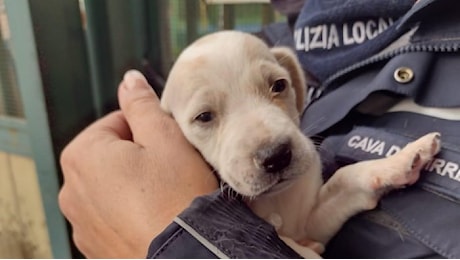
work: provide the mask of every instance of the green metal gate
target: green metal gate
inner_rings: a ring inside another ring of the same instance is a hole
[[[126,70],[135,68],[144,72],[157,92],[161,93],[162,84],[175,58],[186,45],[203,34],[222,29],[233,29],[249,31],[259,31],[262,25],[284,18],[274,13],[268,4],[210,4],[204,0],[22,0],[4,0],[9,26],[8,41],[0,39],[0,103],[0,150],[30,156],[34,159],[37,170],[53,257],[58,258],[79,257],[78,252],[72,249],[68,228],[58,208],[57,197],[61,180],[58,158],[62,149],[81,129],[100,116],[116,108],[117,86]]]

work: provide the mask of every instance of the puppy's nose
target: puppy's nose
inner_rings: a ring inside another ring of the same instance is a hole
[[[268,173],[275,173],[280,171],[286,168],[290,164],[292,156],[291,146],[288,142],[274,146],[266,147],[257,151],[256,155],[255,162],[259,167],[264,169]]]

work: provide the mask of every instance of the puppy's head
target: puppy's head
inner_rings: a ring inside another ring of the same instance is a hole
[[[218,172],[221,178],[240,194],[247,196],[256,196],[264,193],[278,190],[286,186],[300,174],[306,174],[310,168],[318,166],[319,162],[313,144],[298,130],[299,114],[303,108],[305,81],[296,57],[289,49],[280,47],[270,49],[259,39],[249,34],[232,31],[223,31],[206,36],[198,40],[182,52],[172,69],[168,78],[161,102],[163,109],[171,114],[176,120],[187,138],[201,153],[204,157]]]

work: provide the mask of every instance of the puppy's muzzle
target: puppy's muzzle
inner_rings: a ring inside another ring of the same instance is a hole
[[[254,162],[257,168],[262,169],[267,173],[277,173],[288,167],[291,161],[292,157],[292,151],[291,144],[287,142],[288,143],[274,144],[266,145],[258,150],[255,155]]]

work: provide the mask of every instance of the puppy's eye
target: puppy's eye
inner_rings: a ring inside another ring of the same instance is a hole
[[[195,117],[195,119],[193,120],[198,121],[204,123],[206,123],[212,121],[214,119],[214,115],[211,112],[207,111],[208,112],[204,112]]]
[[[286,79],[279,79],[275,81],[274,82],[270,89],[271,89],[271,91],[275,93],[279,93],[283,91],[284,91],[287,86],[288,83]]]

